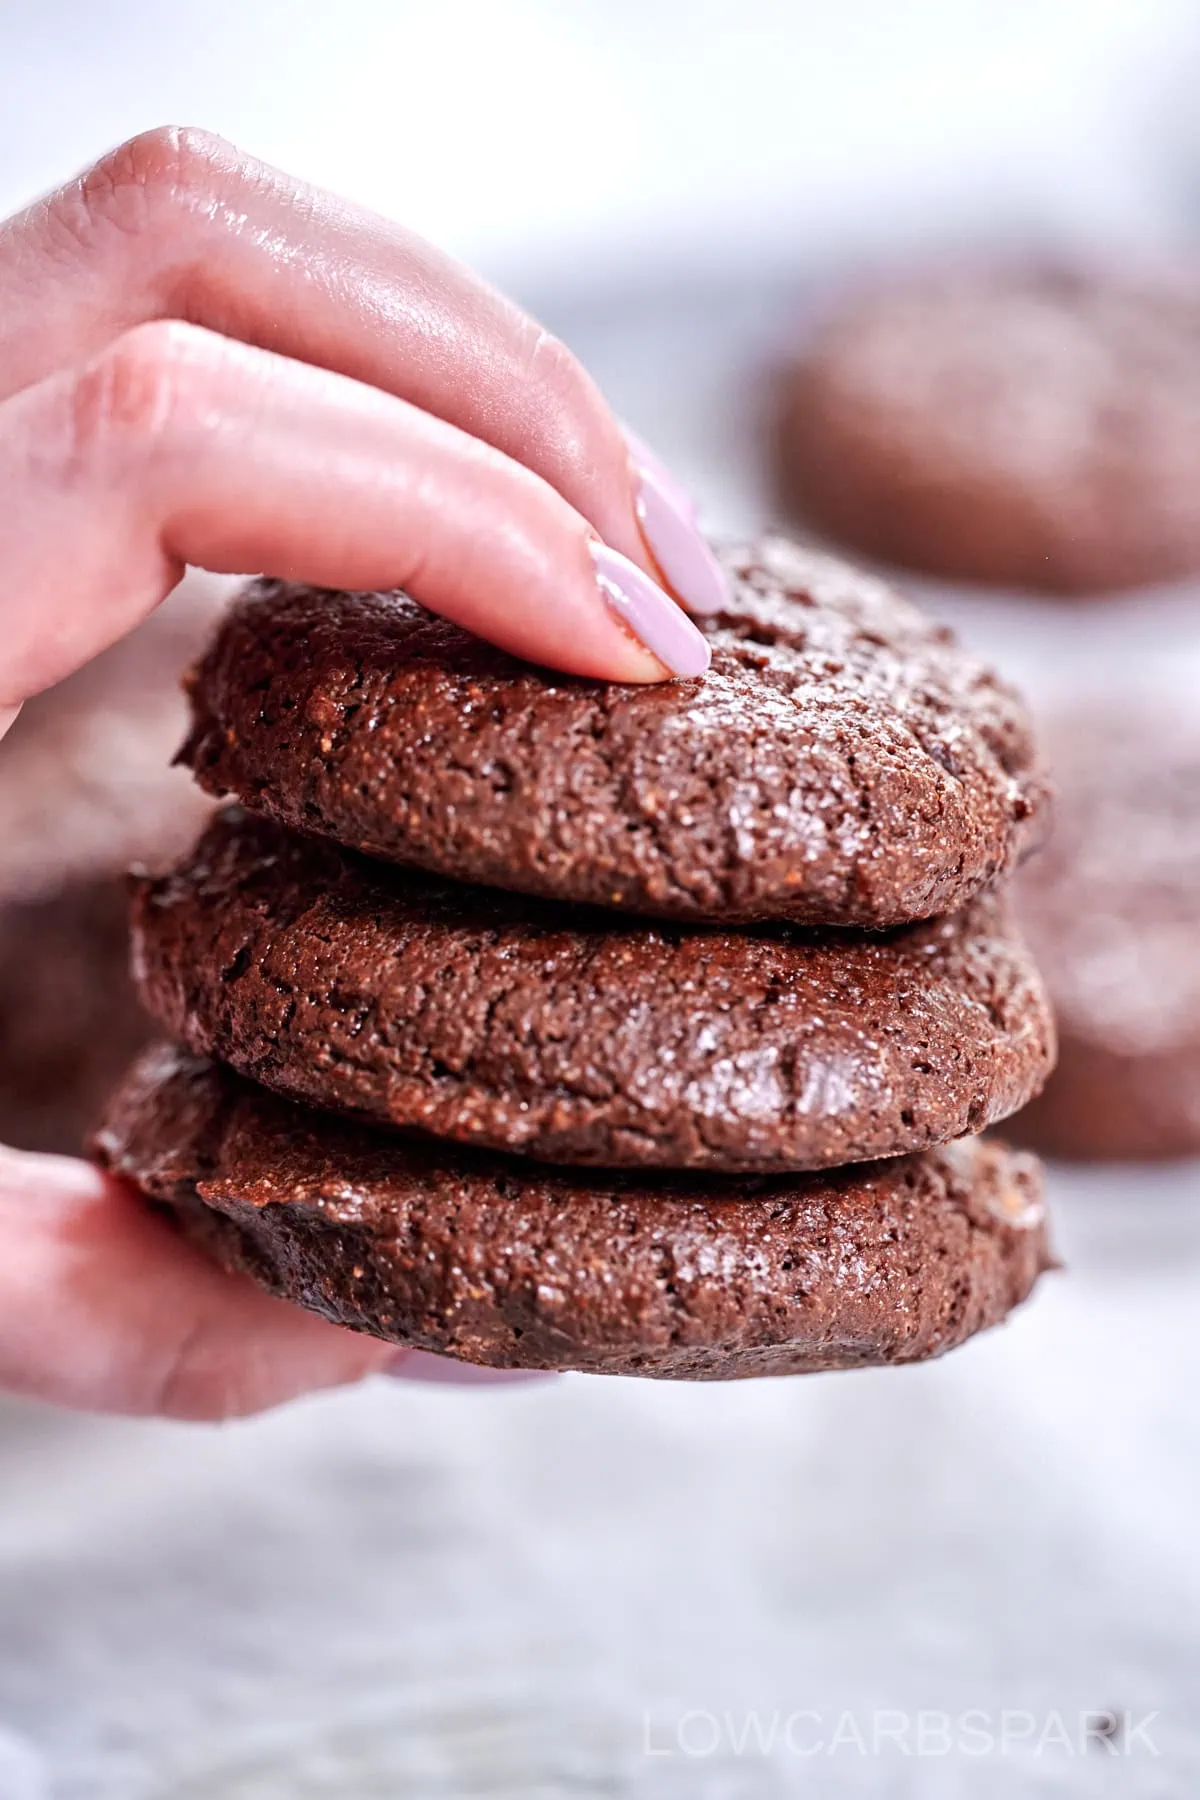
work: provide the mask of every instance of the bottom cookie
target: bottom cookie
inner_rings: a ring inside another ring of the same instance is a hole
[[[479,1364],[689,1379],[721,1379],[915,1361],[938,1355],[1007,1316],[1051,1264],[1036,1161],[995,1142],[973,1139],[895,1160],[820,1173],[728,1178],[552,1170],[355,1124],[281,1100],[216,1065],[167,1045],[145,1052],[114,1097],[92,1146],[100,1162],[132,1181],[224,1265],[346,1327]]]

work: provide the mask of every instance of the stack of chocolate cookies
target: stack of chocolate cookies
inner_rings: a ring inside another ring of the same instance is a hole
[[[1034,1096],[1052,1065],[1054,1039],[1043,990],[1010,913],[1005,876],[1040,833],[1045,788],[1020,700],[883,583],[778,540],[730,557],[731,604],[706,622],[713,662],[706,677],[632,689],[557,676],[518,662],[427,613],[400,592],[353,595],[259,581],[235,605],[190,681],[194,723],[182,755],[208,793],[235,797],[172,872],[134,884],[135,973],[145,1004],[174,1041],[142,1056],[95,1136],[95,1151],[224,1263],[344,1325],[481,1364],[712,1379],[908,1361],[935,1355],[1007,1315],[1049,1263],[1036,1162],[976,1134]]]

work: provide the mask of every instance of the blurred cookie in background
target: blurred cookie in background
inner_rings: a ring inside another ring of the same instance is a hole
[[[1042,1095],[1007,1125],[1006,1133],[1053,1156],[1090,1160],[1165,1159],[1200,1154],[1200,720],[1181,705],[1115,702],[1065,714],[1048,736],[1059,792],[1054,829],[1047,847],[1022,870],[1017,881],[1018,911],[1058,1015],[1060,1061]]]
[[[0,1140],[22,1149],[72,1152],[105,1101],[124,1060],[141,1047],[149,1030],[128,977],[128,923],[123,882],[116,876],[91,882],[72,883],[41,899],[0,905]]]
[[[193,575],[145,625],[75,675],[27,704],[0,748],[0,1140],[23,1149],[74,1152],[133,1053],[150,1034],[130,980],[125,875],[130,863],[167,861],[184,849],[210,807],[184,771],[169,766],[187,728],[180,676],[202,646],[222,601],[224,587]]]
[[[777,477],[782,501],[819,533],[890,564],[948,579],[1063,595],[1097,594],[1163,582],[1200,570],[1200,267],[1125,271],[995,263],[953,264],[885,281],[846,300],[784,373],[776,422]]]

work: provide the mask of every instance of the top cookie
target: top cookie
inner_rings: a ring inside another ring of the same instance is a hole
[[[266,581],[254,583],[235,605],[190,681],[195,725],[180,755],[210,793],[234,793],[247,807],[373,855],[477,883],[703,923],[767,919],[880,928],[956,909],[1028,847],[1046,792],[1021,701],[889,587],[840,563],[776,540],[728,559],[735,593],[730,607],[704,624],[714,653],[707,676],[644,687],[610,685],[552,674],[520,662],[427,613],[402,593],[338,593]]]
[[[883,284],[835,316],[784,378],[777,459],[784,498],[821,531],[884,561],[946,577],[1065,594],[1114,590],[1174,578],[1200,568],[1200,271],[1129,276],[1042,266],[946,268]]]

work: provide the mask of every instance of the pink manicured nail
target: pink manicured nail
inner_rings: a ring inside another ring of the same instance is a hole
[[[402,1350],[380,1372],[391,1378],[430,1384],[444,1384],[465,1386],[514,1385],[555,1379],[552,1371],[496,1368],[465,1363],[453,1358],[415,1350]]]
[[[705,673],[710,663],[710,649],[705,639],[671,597],[627,557],[598,542],[590,543],[599,587],[612,614],[675,676],[695,676]]]
[[[626,428],[625,437],[631,453],[636,477],[649,476],[672,500],[679,513],[688,520],[695,522],[698,516],[697,506],[690,493],[647,443],[636,434]]]
[[[699,529],[695,505],[680,484],[650,452],[635,440],[633,446],[636,515],[648,548],[671,589],[692,612],[701,615],[715,613],[730,603],[730,591],[727,577]]]

